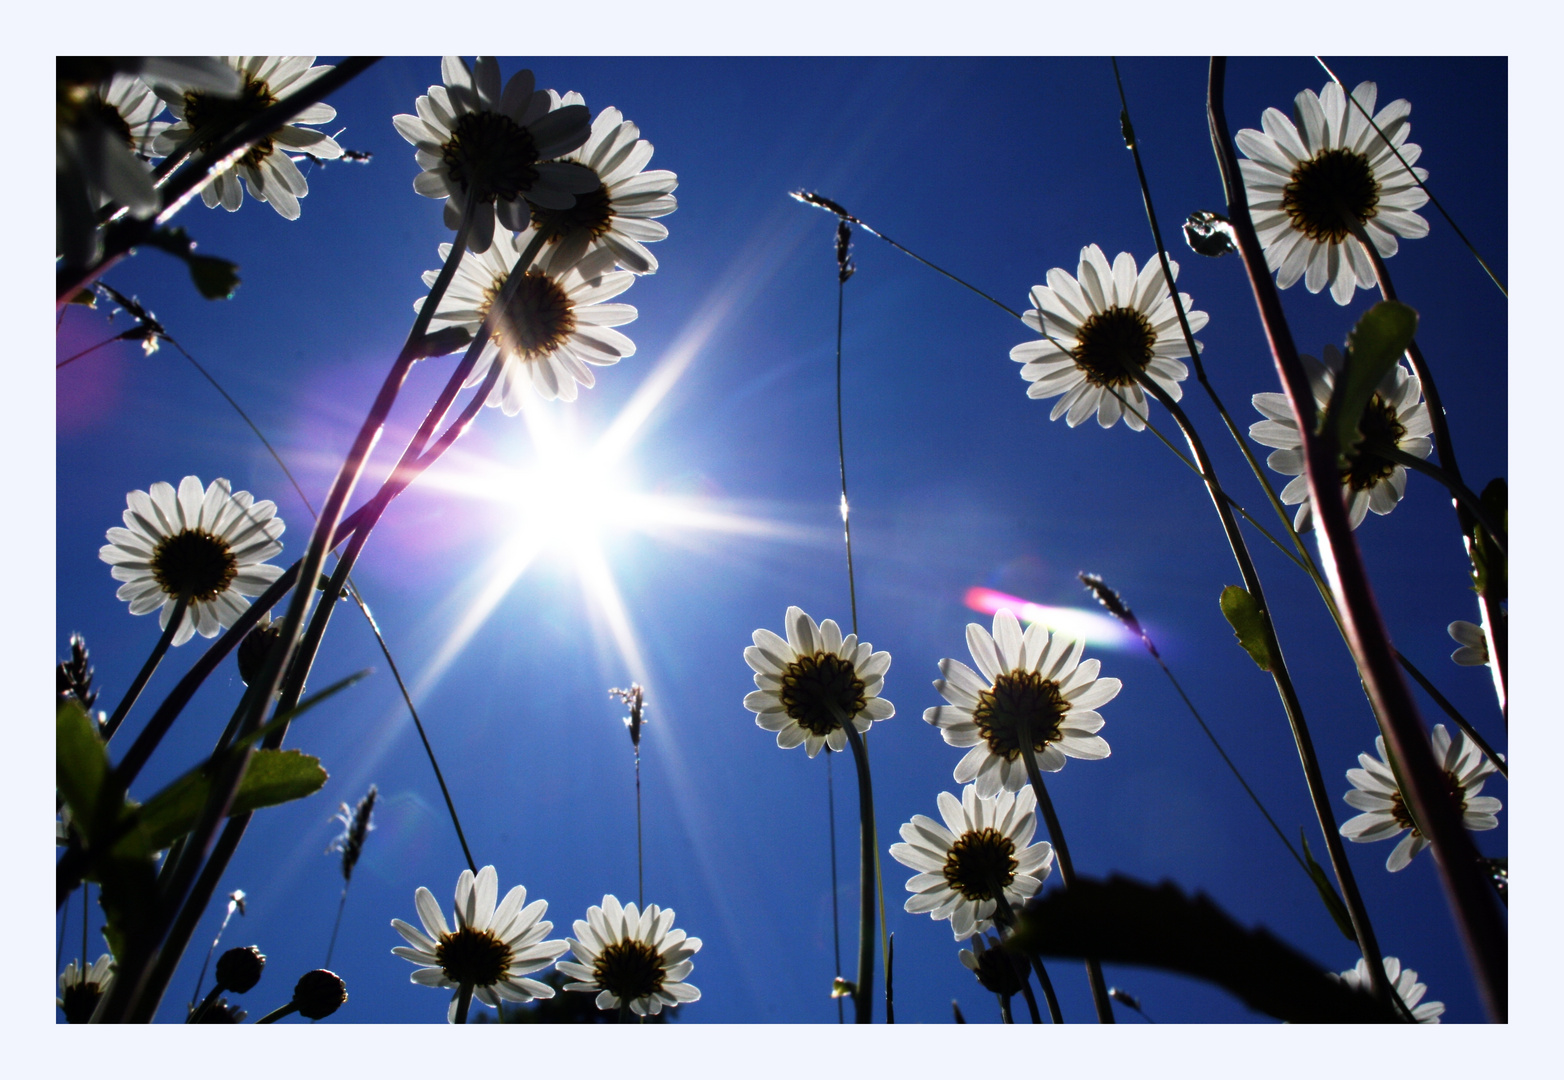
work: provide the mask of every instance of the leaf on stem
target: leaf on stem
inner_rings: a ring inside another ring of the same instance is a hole
[[[1224,588],[1219,601],[1222,612],[1232,627],[1241,646],[1245,649],[1261,670],[1269,672],[1275,670],[1275,659],[1270,646],[1270,640],[1259,605],[1243,587],[1234,585]]]
[[[96,724],[76,700],[60,700],[57,704],[57,743],[56,756],[57,786],[71,812],[75,826],[85,840],[90,842],[98,827],[98,803],[109,770],[106,749],[98,733]]]
[[[1474,526],[1474,541],[1471,554],[1473,564],[1474,588],[1488,595],[1495,604],[1507,600],[1507,556],[1486,530],[1479,524]],[[1490,482],[1483,490],[1480,500],[1489,517],[1501,528],[1508,530],[1507,503],[1507,483],[1502,477]]]
[[[155,230],[143,243],[155,247],[185,262],[193,282],[203,297],[210,300],[230,299],[240,282],[236,263],[217,257],[194,254],[196,244],[182,227],[166,227]]]
[[[1346,938],[1356,944],[1357,940],[1348,911],[1337,893],[1327,873],[1317,862],[1312,855],[1304,831],[1300,827],[1300,837],[1304,858],[1308,872],[1324,904],[1338,928]]]
[[[1348,336],[1343,370],[1336,380],[1331,402],[1325,413],[1334,424],[1339,453],[1346,455],[1361,439],[1359,428],[1363,414],[1380,383],[1404,353],[1415,335],[1418,317],[1414,309],[1396,301],[1381,301],[1365,312]]]
[[[261,750],[254,751],[229,811],[229,816],[245,813],[305,797],[320,789],[328,777],[318,759],[295,749],[283,750]],[[123,839],[117,849],[129,852],[143,847],[148,853],[163,849],[194,828],[210,793],[212,778],[203,770],[196,770],[178,779],[158,793],[138,810],[138,827]]]

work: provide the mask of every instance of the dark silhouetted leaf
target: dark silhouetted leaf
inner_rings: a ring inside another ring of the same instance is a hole
[[[1507,600],[1507,558],[1505,553],[1493,540],[1486,530],[1479,525],[1475,529],[1472,556],[1474,571],[1474,585],[1478,590],[1487,592],[1494,604]],[[1498,527],[1508,531],[1507,501],[1507,484],[1503,478],[1492,480],[1485,488],[1480,496],[1481,504]]]
[[[1269,643],[1269,638],[1259,606],[1250,594],[1240,586],[1228,586],[1222,591],[1219,602],[1222,612],[1234,630],[1239,642],[1263,671],[1273,671],[1275,662]]]
[[[107,754],[95,723],[76,700],[59,700],[57,704],[57,739],[56,758],[57,786],[71,812],[76,827],[83,839],[90,843],[99,824],[98,803],[108,772]]]
[[[325,784],[327,776],[318,759],[296,750],[257,750],[253,754],[229,812],[231,816],[302,798],[312,794]],[[211,790],[210,778],[203,770],[185,774],[161,791],[139,809],[140,830],[130,834],[120,842],[126,852],[142,847],[149,853],[162,849],[194,828]]]
[[[210,300],[230,299],[240,282],[236,264],[228,260],[210,256],[189,255],[186,260],[192,280],[203,297]]]
[[[1069,889],[1055,889],[1025,906],[1013,941],[1016,947],[1046,955],[1152,967],[1188,975],[1221,986],[1255,1010],[1293,1023],[1396,1022],[1397,1018],[1366,992],[1354,990],[1264,929],[1246,930],[1203,894],[1192,899],[1171,883],[1152,886],[1116,875],[1104,881],[1079,877]]]

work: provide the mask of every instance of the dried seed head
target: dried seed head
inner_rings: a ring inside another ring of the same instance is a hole
[[[345,983],[337,974],[325,969],[316,969],[305,974],[298,981],[294,989],[293,1003],[302,1017],[313,1020],[323,1019],[338,1010],[348,999]]]
[[[847,220],[839,219],[836,237],[836,254],[839,270],[839,282],[844,283],[854,274],[856,269],[851,260],[851,228]]]
[[[219,957],[215,969],[215,979],[220,988],[237,993],[244,993],[253,988],[260,979],[267,959],[256,946],[231,948]]]
[[[340,804],[340,812],[334,817],[343,823],[344,831],[328,846],[327,853],[340,851],[342,855],[342,871],[345,881],[349,881],[354,868],[362,853],[363,846],[368,832],[373,830],[372,813],[378,794],[377,787],[372,784],[364,797],[352,809],[345,803]]]
[[[70,639],[71,656],[69,660],[59,662],[57,666],[57,693],[74,695],[86,710],[90,711],[98,695],[92,687],[94,673],[86,646],[80,634],[73,633]]]
[[[1099,602],[1104,607],[1140,638],[1154,657],[1159,655],[1136,617],[1117,592],[1108,587],[1100,576],[1081,572],[1077,576]]]
[[[629,709],[629,714],[624,720],[634,746],[638,749],[641,729],[644,719],[644,689],[637,683],[632,683],[629,688],[610,688],[608,692],[610,696],[619,698]]]

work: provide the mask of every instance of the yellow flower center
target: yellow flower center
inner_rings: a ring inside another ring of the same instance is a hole
[[[978,695],[978,704],[973,712],[973,719],[992,753],[1014,762],[1020,755],[1020,724],[1023,719],[1028,722],[1034,753],[1041,753],[1049,743],[1062,739],[1060,724],[1069,707],[1056,683],[1033,672],[1004,672],[999,675],[993,686]]]
[[[204,530],[186,529],[158,541],[151,559],[152,575],[165,593],[173,597],[188,596],[192,602],[211,602],[227,590],[238,571],[237,560],[226,541]]]
[[[1380,186],[1365,155],[1345,149],[1324,150],[1311,159],[1298,164],[1283,192],[1282,206],[1295,228],[1313,240],[1331,244],[1340,243],[1356,226],[1360,226],[1376,215]]]
[[[840,726],[832,707],[850,719],[865,708],[864,683],[857,675],[852,664],[833,653],[821,651],[797,658],[783,671],[780,698],[787,715],[812,735],[825,736]]]
[[[1001,891],[1013,882],[1018,866],[1014,842],[990,826],[979,830],[965,832],[953,845],[943,868],[943,874],[950,888],[968,899],[980,901],[994,899],[996,886]]]
[[[1145,369],[1151,359],[1156,336],[1146,315],[1136,309],[1114,306],[1103,312],[1090,315],[1077,334],[1078,345],[1069,352],[1089,381],[1097,386],[1112,387],[1129,385],[1136,382],[1136,374]]]

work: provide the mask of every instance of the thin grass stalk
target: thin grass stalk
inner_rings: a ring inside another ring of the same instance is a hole
[[[1430,697],[1493,764],[1502,777],[1508,780],[1507,765],[1504,759],[1494,751],[1470,723],[1456,708],[1426,677],[1411,661],[1398,651],[1396,655],[1396,660]]]
[[[1064,1021],[1055,991],[1039,954],[1029,949],[1026,954],[1043,990],[1049,1008],[1051,1023],[1063,1025]],[[1013,929],[1017,926],[1018,920],[1003,891],[1003,887],[996,878],[990,877],[990,890],[996,901],[995,921]]]
[[[177,599],[167,626],[161,634],[152,651],[103,728],[102,737],[106,744],[118,729],[133,706],[168,650],[187,612],[190,602],[189,595],[182,595]]]
[[[1415,339],[1408,344],[1406,356],[1420,383],[1433,429],[1434,442],[1444,474],[1459,484],[1461,478],[1444,408],[1430,370]],[[1483,628],[1492,662],[1490,668],[1498,701],[1507,723],[1507,619],[1486,580],[1477,593]],[[1373,264],[1382,299],[1389,301],[1398,300],[1386,263],[1359,228],[1357,240]],[[1469,505],[1458,497],[1453,500],[1467,557],[1471,561],[1475,553],[1475,517]],[[1483,525],[1502,545],[1502,532],[1495,533],[1489,522]]]
[[[105,230],[103,255],[86,267],[61,267],[57,274],[57,307],[61,306],[152,235],[229,165],[243,156],[261,138],[278,129],[374,64],[380,57],[349,57],[329,71],[244,122],[160,185],[161,209],[153,218],[122,221],[116,229]]]
[[[1341,494],[1333,432],[1314,435],[1315,408],[1308,378],[1301,364],[1255,231],[1222,103],[1225,86],[1225,57],[1212,57],[1208,93],[1208,119],[1235,232],[1278,371],[1304,442],[1306,472],[1314,509],[1319,518],[1319,545],[1325,569],[1339,600],[1347,636],[1365,688],[1384,723],[1387,745],[1404,767],[1408,784],[1402,792],[1434,849],[1438,868],[1489,1018],[1499,1023],[1507,1021],[1507,933],[1475,848],[1450,797],[1414,703],[1401,676],[1350,528]]]

